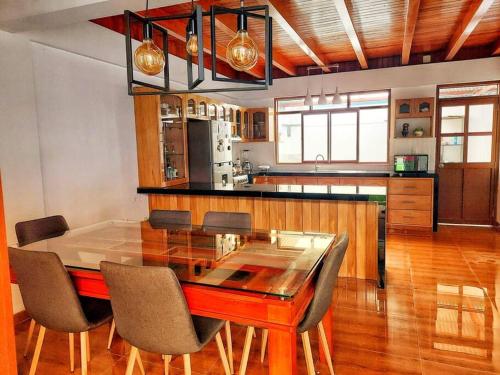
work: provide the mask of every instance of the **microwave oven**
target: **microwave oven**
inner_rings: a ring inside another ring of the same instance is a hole
[[[394,155],[394,171],[397,173],[428,172],[428,155],[416,155],[408,154],[406,155]]]

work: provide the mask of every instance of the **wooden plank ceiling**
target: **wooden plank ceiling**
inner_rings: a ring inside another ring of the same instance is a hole
[[[290,0],[246,0],[245,6],[269,5],[273,23],[273,74],[275,78],[306,75],[308,66],[318,66],[316,74],[329,71],[327,65],[339,63],[339,71],[367,69],[422,63],[423,55],[431,55],[432,62],[479,58],[500,54],[500,0]],[[219,16],[216,23],[217,37],[217,65],[220,73],[233,77],[245,77],[237,73],[227,64],[225,56],[226,46],[236,31],[236,21],[233,15]],[[185,20],[160,23],[170,31],[172,36],[169,47],[171,53],[182,58],[186,58],[185,45]],[[259,62],[249,75],[260,78],[264,77],[263,24],[249,19],[249,32],[260,48]],[[150,10],[149,16],[182,14],[190,12],[191,4],[187,3]],[[123,15],[113,15],[91,21],[123,34]],[[214,4],[230,8],[238,8],[239,0],[201,0],[195,2],[207,10]],[[211,68],[209,45],[210,37],[209,18],[204,18],[206,67]],[[139,39],[141,31],[134,30],[135,39]]]

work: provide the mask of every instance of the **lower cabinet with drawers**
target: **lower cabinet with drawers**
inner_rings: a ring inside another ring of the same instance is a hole
[[[387,186],[387,220],[386,224],[388,233],[419,234],[429,234],[433,231],[434,217],[434,179],[431,177],[414,178],[392,177],[333,177],[285,176],[282,175],[278,176],[255,176],[253,180],[255,184],[287,184],[310,185],[334,185],[379,186]]]
[[[431,178],[402,178],[394,177],[389,179],[388,183],[387,216],[387,228],[389,233],[406,233],[410,234],[427,233],[432,232],[433,226],[433,202],[434,180]]]

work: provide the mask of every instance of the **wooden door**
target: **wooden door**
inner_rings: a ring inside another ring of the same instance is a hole
[[[266,107],[262,109],[252,109],[250,118],[251,124],[251,139],[254,141],[268,141],[268,111]]]
[[[1,179],[0,180],[0,374],[9,375],[13,375],[17,374],[16,354],[14,332],[13,313],[10,280],[9,262],[8,258],[6,236],[4,213],[2,192]]]
[[[471,224],[491,224],[494,218],[496,170],[498,159],[498,143],[497,139],[498,117],[498,98],[473,98],[456,100],[442,100],[439,106],[438,113],[436,168],[439,175],[439,200],[438,218],[440,222]]]

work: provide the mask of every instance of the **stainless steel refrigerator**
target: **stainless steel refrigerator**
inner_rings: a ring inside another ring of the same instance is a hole
[[[227,184],[233,182],[232,169],[231,124],[220,120],[188,120],[188,137],[189,177],[191,183],[213,183]]]

